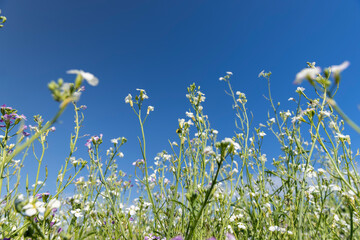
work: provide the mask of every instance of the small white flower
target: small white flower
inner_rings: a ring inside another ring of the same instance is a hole
[[[260,161],[264,163],[268,160],[267,159],[266,154],[262,154],[259,158]]]
[[[111,139],[111,143],[116,144],[118,144],[118,139]]]
[[[130,102],[132,99],[132,95],[131,94],[127,94],[129,95],[125,97],[125,103],[130,103]]]
[[[67,73],[70,74],[75,74],[79,75],[88,82],[89,85],[93,86],[97,86],[99,82],[98,78],[97,78],[92,74],[88,72],[84,72],[83,70],[68,70]]]
[[[278,226],[270,226],[269,229],[269,231],[274,232],[274,231],[278,231]]]
[[[329,187],[331,191],[341,191],[341,187],[339,187],[339,186],[334,184],[330,184]]]
[[[194,114],[191,112],[187,112],[186,110],[186,116],[190,118],[194,118]]]
[[[152,106],[148,106],[147,110],[147,114],[148,114],[152,111],[154,111],[154,107]]]
[[[301,87],[297,87],[296,91],[294,92],[299,93],[300,93],[304,92],[305,88]]]
[[[83,216],[83,215],[80,209],[77,209],[69,211],[76,217],[78,218]]]
[[[220,81],[224,81],[225,80],[224,77],[220,77],[219,80]]]
[[[207,148],[206,146],[203,152],[205,155],[211,155],[215,154],[215,153],[212,148],[211,146],[207,146]]]
[[[329,117],[331,116],[331,113],[328,111],[320,111],[320,114],[324,116]]]
[[[44,203],[42,202],[36,202],[34,203],[32,202],[33,200],[31,197],[28,204],[27,204],[23,207],[24,213],[26,216],[30,216],[30,217],[34,215],[38,212],[42,213],[45,212]]]
[[[24,213],[25,215],[30,217],[36,214],[37,213],[36,209],[34,205],[29,203],[30,204],[26,204],[23,208],[24,212],[25,211]]]
[[[266,135],[266,133],[262,132],[261,131],[258,135],[261,137],[267,136]]]
[[[229,75],[233,75],[233,73],[228,71],[229,72],[225,72]]]
[[[45,183],[44,185],[43,182],[44,181],[39,181],[38,180],[37,185],[41,185],[43,184],[43,186],[45,186]],[[35,187],[35,184],[33,184],[32,187]]]
[[[296,77],[294,81],[295,84],[300,84],[301,82],[307,78],[313,79],[316,78],[317,75],[320,74],[321,70],[320,66],[315,68],[306,68],[302,70],[298,73],[297,72]]]
[[[350,63],[349,61],[344,61],[342,64],[338,65],[332,65],[330,68],[331,72],[336,75],[340,73],[347,68],[349,68],[347,67],[351,64]]]
[[[59,200],[55,199],[51,199],[48,204],[48,208],[51,209],[57,208],[56,209],[60,208],[61,202]]]

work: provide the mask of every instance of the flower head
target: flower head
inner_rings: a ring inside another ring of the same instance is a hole
[[[89,85],[93,86],[97,86],[99,82],[98,78],[97,78],[92,74],[88,72],[84,72],[83,70],[68,70],[67,73],[70,74],[75,74],[79,75],[88,82]]]
[[[321,68],[319,67],[316,67],[312,68],[306,68],[302,70],[298,73],[297,72],[296,77],[294,81],[295,84],[299,84],[302,83],[303,80],[308,79],[315,79],[318,74],[320,74],[321,70]]]
[[[347,67],[351,64],[350,63],[349,61],[344,61],[342,64],[338,65],[333,65],[330,67],[331,73],[335,74],[336,75],[337,75],[347,68],[349,68]]]

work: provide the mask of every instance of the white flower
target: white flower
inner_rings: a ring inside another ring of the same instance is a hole
[[[262,132],[261,131],[258,135],[261,137],[267,136],[266,135],[266,133]]]
[[[150,112],[150,111],[154,111],[154,107],[152,106],[148,106],[147,110],[147,114],[151,113]]]
[[[241,148],[239,144],[234,141],[230,138],[226,138],[220,142],[224,143],[228,143],[232,145],[233,145],[235,150],[240,150]]]
[[[51,209],[57,208],[56,209],[60,208],[61,202],[59,200],[55,199],[51,199],[48,204],[48,208]]]
[[[306,89],[302,87],[297,87],[296,91],[294,92],[299,93],[300,93],[304,91]]]
[[[306,68],[302,70],[298,73],[297,72],[296,77],[294,81],[295,84],[299,84],[302,83],[303,80],[307,78],[313,79],[316,78],[317,75],[320,74],[321,70],[320,66],[315,68]]]
[[[320,114],[323,116],[330,117],[331,115],[332,114],[328,111],[320,111]]]
[[[207,146],[207,148],[206,146],[203,152],[205,155],[211,155],[215,154],[215,153],[212,148],[211,146]]]
[[[111,139],[111,143],[116,144],[118,144],[118,139]]]
[[[74,216],[78,218],[83,216],[83,214],[82,214],[80,209],[77,209],[69,211],[73,214],[74,214]]]
[[[229,72],[225,72],[229,75],[233,75],[233,73],[228,71]]]
[[[221,78],[220,76],[219,81],[224,81],[225,80],[222,76]]]
[[[339,186],[334,184],[330,184],[329,186],[331,191],[341,191],[341,187],[339,187]]]
[[[190,118],[194,118],[194,114],[191,112],[187,112],[186,110],[186,116]]]
[[[125,103],[130,103],[130,102],[132,99],[132,95],[131,94],[127,94],[129,95],[125,97]]]
[[[28,204],[27,204],[23,207],[24,213],[25,215],[30,217],[34,215],[38,212],[42,213],[45,212],[44,203],[42,202],[37,202],[33,203],[32,200],[34,199],[30,198],[30,200]]]
[[[270,226],[269,229],[269,231],[273,232],[278,230],[279,227],[277,226]]]
[[[262,154],[259,158],[260,161],[264,163],[268,160],[267,159],[266,154]]]
[[[89,85],[93,86],[97,86],[99,82],[98,78],[97,78],[92,74],[88,72],[84,72],[83,70],[70,70],[66,72],[69,74],[75,74],[79,75],[88,82]]]
[[[349,68],[347,67],[351,64],[350,63],[349,61],[344,61],[342,64],[338,65],[333,65],[330,67],[331,73],[335,74],[336,75],[340,73],[347,68]]]
[[[37,212],[37,211],[34,205],[29,203],[30,204],[26,204],[23,208],[23,210],[25,210],[24,214],[27,216],[31,217],[32,216],[36,214]]]
[[[44,181],[39,181],[38,180],[37,185],[41,185],[43,184],[43,186],[45,186],[45,183],[44,185],[43,182]],[[32,187],[35,187],[35,184],[33,184]]]

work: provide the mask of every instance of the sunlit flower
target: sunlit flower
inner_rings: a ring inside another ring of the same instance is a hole
[[[337,74],[339,74],[344,70],[350,65],[350,62],[348,61],[344,61],[342,64],[338,65],[332,65],[330,68],[331,72],[336,75]]]
[[[296,77],[294,81],[295,84],[300,84],[301,82],[307,78],[311,79],[315,79],[318,74],[320,74],[321,70],[320,66],[315,68],[306,68],[302,70],[298,73],[297,72]]]
[[[30,217],[34,215],[39,212],[41,213],[45,212],[45,210],[44,203],[42,202],[36,201],[34,204],[33,199],[34,198],[30,198],[29,203],[27,204],[23,207],[24,213],[25,215]]]
[[[79,75],[88,82],[89,85],[93,86],[97,86],[99,82],[98,78],[97,78],[92,74],[88,72],[84,72],[83,70],[70,70],[66,72],[69,74],[75,74]]]
[[[78,218],[83,216],[83,215],[80,209],[77,209],[69,211],[72,213],[70,214],[72,214],[76,217]]]

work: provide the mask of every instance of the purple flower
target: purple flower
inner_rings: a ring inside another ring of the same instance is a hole
[[[227,233],[226,236],[226,240],[236,240],[235,236],[229,233]]]
[[[59,228],[57,231],[57,233],[60,233],[62,230],[62,228]]]
[[[208,239],[206,240],[216,240],[216,238],[214,237],[212,237]]]
[[[180,236],[177,236],[170,240],[184,240],[182,236],[178,235]]]

